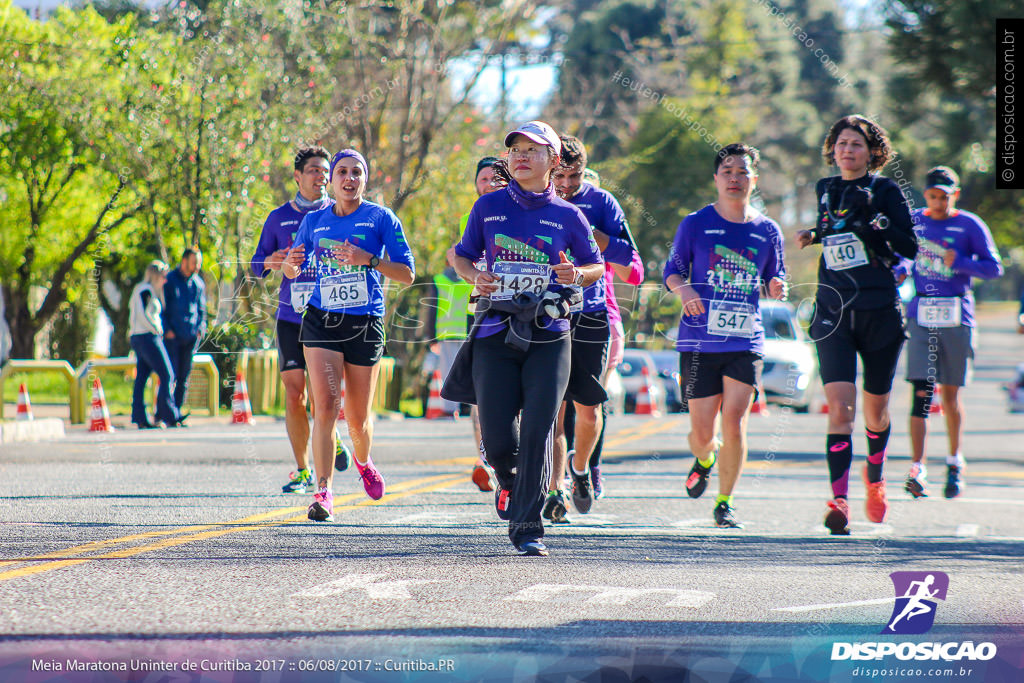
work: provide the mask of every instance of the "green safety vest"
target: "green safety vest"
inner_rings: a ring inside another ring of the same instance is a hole
[[[462,340],[466,338],[468,333],[468,307],[473,285],[462,280],[451,280],[442,273],[434,276],[434,281],[437,291],[436,336],[437,340]]]

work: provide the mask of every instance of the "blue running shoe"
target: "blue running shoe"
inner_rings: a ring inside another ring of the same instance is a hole
[[[352,457],[350,452],[343,440],[339,431],[336,427],[335,432],[335,458],[334,467],[337,472],[344,472],[352,465]]]
[[[308,469],[290,473],[290,481],[282,487],[282,492],[287,493],[312,493],[315,489],[311,471]]]

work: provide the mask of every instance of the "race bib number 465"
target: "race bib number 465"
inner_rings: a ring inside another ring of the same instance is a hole
[[[541,264],[529,262],[494,262],[494,272],[499,278],[499,289],[490,295],[492,300],[509,300],[519,293],[528,292],[539,295],[545,291],[550,281],[550,267],[546,264]]]
[[[858,237],[851,233],[843,233],[835,235],[831,235],[823,239],[823,255],[826,265],[830,270],[839,271],[868,264],[868,259],[864,245]]]
[[[320,280],[320,302],[324,310],[333,310],[367,305],[369,301],[367,280],[365,272],[354,272],[325,277]]]
[[[707,330],[709,334],[720,336],[737,336],[751,339],[754,335],[753,326],[755,315],[754,307],[748,304],[720,301],[711,301],[708,315]]]

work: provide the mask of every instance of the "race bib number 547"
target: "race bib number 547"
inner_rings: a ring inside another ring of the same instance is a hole
[[[737,336],[751,339],[754,335],[753,328],[755,313],[753,308],[750,304],[719,301],[711,301],[708,315],[707,330],[709,334],[720,336]]]

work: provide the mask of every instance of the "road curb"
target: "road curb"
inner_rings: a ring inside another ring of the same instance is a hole
[[[65,438],[64,420],[57,418],[44,418],[28,421],[0,422],[0,443],[49,441]]]

